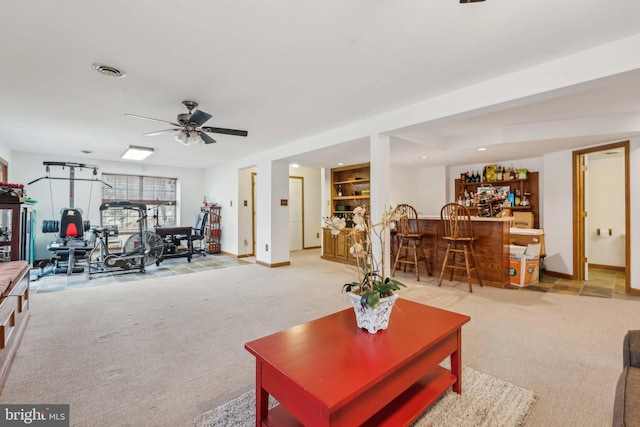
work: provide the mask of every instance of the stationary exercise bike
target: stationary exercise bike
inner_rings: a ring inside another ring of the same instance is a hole
[[[108,245],[108,238],[118,236],[117,226],[110,226],[92,229],[96,237],[96,243],[88,256],[89,271],[88,276],[90,280],[93,274],[121,272],[145,272],[145,266],[154,263],[162,256],[163,248],[163,241],[157,234],[147,230],[147,210],[146,205],[139,203],[133,203],[129,201],[118,201],[101,204],[100,210],[104,211],[108,209],[123,209],[137,211],[139,231],[128,238],[125,242],[122,253],[110,253]]]

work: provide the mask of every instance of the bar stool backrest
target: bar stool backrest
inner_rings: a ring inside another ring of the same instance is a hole
[[[396,221],[396,235],[402,237],[421,236],[417,212],[413,206],[406,204],[400,204],[395,209],[395,214],[401,215],[400,219]]]
[[[457,203],[450,203],[443,206],[440,214],[443,227],[443,238],[450,240],[469,240],[473,239],[473,232],[470,211],[464,206]]]

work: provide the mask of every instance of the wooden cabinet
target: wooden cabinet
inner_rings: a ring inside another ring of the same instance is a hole
[[[221,253],[221,206],[217,204],[207,204],[200,209],[209,211],[207,224],[205,228],[205,236],[207,243],[207,253],[212,254],[217,253]]]
[[[326,228],[323,231],[323,251],[322,258],[328,260],[350,264],[357,265],[357,260],[350,254],[350,248],[352,244],[351,229],[347,230],[346,229],[337,235],[333,235],[330,229]]]
[[[467,183],[463,182],[459,179],[455,179],[455,200],[464,200],[464,192],[477,194],[478,187],[489,186],[496,188],[505,187],[509,187],[509,191],[514,194],[518,193],[521,197],[526,197],[529,203],[529,206],[513,206],[509,208],[512,212],[521,211],[528,211],[533,213],[534,223],[534,228],[539,228],[539,189],[538,172],[528,172],[526,179],[518,179],[498,181]],[[473,207],[469,207],[472,213],[477,213],[477,209]]]
[[[349,251],[351,244],[349,236],[351,232],[353,210],[359,206],[364,207],[368,213],[370,209],[370,163],[364,163],[331,169],[331,216],[345,218],[348,226],[339,234],[334,236],[328,228],[323,228],[323,259],[356,265],[356,261],[351,255]]]

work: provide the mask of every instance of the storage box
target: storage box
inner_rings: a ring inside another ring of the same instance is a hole
[[[513,228],[513,226],[510,230],[510,239],[509,243],[512,245],[524,246],[525,247],[531,244],[540,244],[540,255],[542,256],[546,255],[545,240],[544,231],[541,229],[531,229]]]
[[[539,278],[539,262],[540,244],[531,244],[525,247],[525,246],[510,245],[510,265],[509,269],[510,277],[510,284],[515,286],[524,287],[538,282]]]
[[[531,229],[534,225],[533,212],[513,212],[513,216],[514,218],[513,223],[513,227],[518,228]]]

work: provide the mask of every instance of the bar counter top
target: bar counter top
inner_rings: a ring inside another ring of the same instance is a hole
[[[471,220],[474,221],[498,222],[504,222],[513,221],[514,217],[510,216],[504,217],[491,217],[475,216],[471,216]],[[440,215],[418,215],[418,219],[433,220],[440,220]]]

